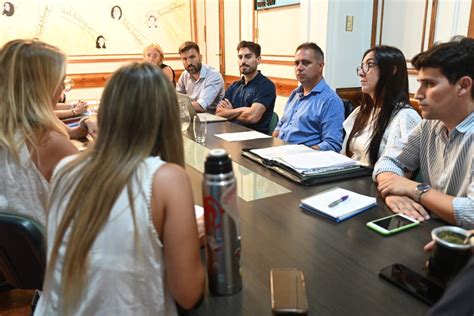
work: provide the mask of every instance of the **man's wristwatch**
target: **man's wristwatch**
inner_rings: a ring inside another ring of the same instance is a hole
[[[415,193],[414,200],[417,202],[419,202],[422,195],[427,192],[431,189],[431,186],[429,184],[425,183],[421,183],[417,185],[415,189]]]

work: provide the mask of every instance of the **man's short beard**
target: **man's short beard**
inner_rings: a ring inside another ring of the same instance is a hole
[[[197,64],[196,66],[192,65],[188,66],[188,68],[186,69],[190,74],[194,74],[199,73],[202,67],[202,63]],[[190,70],[191,69],[193,70]]]

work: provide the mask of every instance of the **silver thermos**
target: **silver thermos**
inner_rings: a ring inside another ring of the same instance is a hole
[[[212,294],[217,295],[228,295],[239,291],[242,286],[242,281],[240,271],[240,227],[238,211],[236,206],[237,196],[237,191],[236,180],[232,168],[232,161],[224,149],[211,149],[205,163],[205,172],[203,182],[203,195],[204,215],[206,239],[206,258],[209,289]]]

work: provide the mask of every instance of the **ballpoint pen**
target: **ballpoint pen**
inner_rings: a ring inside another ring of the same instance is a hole
[[[341,203],[342,202],[348,199],[349,197],[350,196],[346,195],[334,201],[329,204],[328,203],[328,207],[334,207]]]

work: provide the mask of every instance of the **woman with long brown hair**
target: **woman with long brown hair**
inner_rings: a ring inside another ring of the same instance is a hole
[[[184,308],[191,308],[202,295],[204,274],[199,254],[199,245],[192,192],[190,182],[184,170],[184,156],[176,94],[169,81],[157,66],[147,63],[133,63],[119,69],[113,75],[104,90],[99,108],[98,119],[99,132],[94,146],[72,159],[61,162],[54,176],[48,221],[48,263],[43,293],[36,311],[37,315],[94,315],[99,314],[176,315],[175,299]]]
[[[399,49],[391,46],[381,45],[367,50],[364,54],[361,66],[357,67],[357,73],[360,78],[361,88],[363,95],[361,105],[352,112],[343,124],[346,135],[342,147],[342,152],[353,159],[358,160],[363,164],[373,166],[384,151],[392,146],[400,146],[407,137],[410,131],[419,123],[421,119],[417,112],[412,108],[409,102],[408,85],[408,76],[405,57]]]

